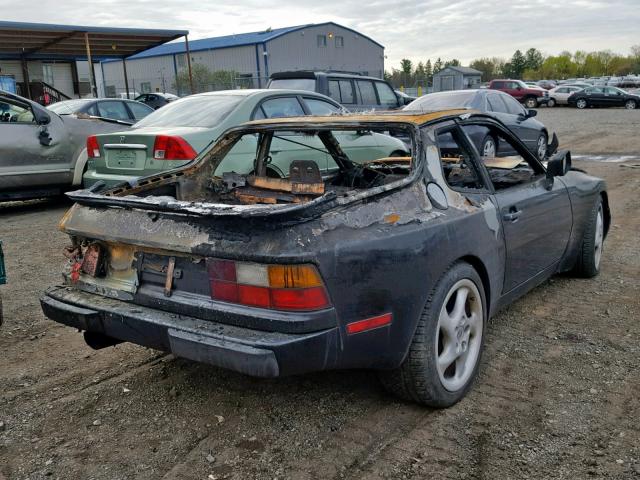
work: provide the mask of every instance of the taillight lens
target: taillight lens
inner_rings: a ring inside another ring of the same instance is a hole
[[[100,150],[96,135],[88,136],[86,143],[88,158],[100,158]]]
[[[182,138],[178,136],[158,135],[155,139],[153,151],[153,158],[157,160],[191,160],[195,158],[197,154],[191,146]]]
[[[212,299],[226,302],[277,310],[296,311],[320,310],[331,305],[322,280],[314,265],[270,265],[215,259],[209,259],[208,266],[211,294]]]

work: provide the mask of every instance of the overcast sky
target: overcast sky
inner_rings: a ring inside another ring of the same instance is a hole
[[[238,0],[227,5],[209,0],[0,0],[1,20],[122,27],[185,29],[190,30],[190,38],[194,39],[296,25],[332,21],[352,28],[371,37],[386,47],[386,68],[397,67],[401,58],[408,58],[414,61],[459,58],[465,65],[472,59],[484,56],[510,57],[517,48],[524,50],[533,46],[548,54],[556,54],[562,51],[610,49],[627,55],[632,44],[640,44],[640,0],[370,0],[365,2],[344,0]]]

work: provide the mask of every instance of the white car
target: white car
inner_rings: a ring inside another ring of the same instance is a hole
[[[562,85],[549,90],[549,100],[547,104],[548,107],[553,107],[557,105],[567,105],[569,96],[573,93],[581,90],[585,87],[577,86],[572,86]]]

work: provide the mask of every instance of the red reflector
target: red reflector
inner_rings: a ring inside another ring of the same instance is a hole
[[[271,289],[272,308],[286,310],[314,310],[330,306],[329,302],[325,291],[323,287],[311,287],[313,288],[295,289]]]
[[[153,150],[154,150],[153,157],[157,160],[192,160],[198,155],[189,144],[182,138],[178,136],[158,135],[155,139]]]
[[[246,285],[238,285],[239,301],[241,304],[266,308],[270,308],[271,302],[269,292],[269,288]]]
[[[383,315],[367,319],[354,322],[347,325],[347,334],[354,334],[370,330],[391,324],[392,320],[392,313],[388,313]]]
[[[213,279],[210,282],[210,286],[212,294],[213,299],[222,301],[226,302],[237,303],[239,298],[238,289],[238,285],[233,282],[226,282]]]

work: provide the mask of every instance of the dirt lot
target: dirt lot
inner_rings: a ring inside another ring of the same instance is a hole
[[[640,137],[637,132],[640,124],[640,110],[627,110],[620,108],[579,110],[575,108],[562,107],[546,108],[539,108],[537,119],[546,125],[550,132],[556,132],[562,146],[580,154],[611,155],[631,155],[640,156]]]
[[[640,349],[637,340],[640,335],[640,255],[637,236],[640,231],[640,168],[630,167],[640,162],[604,163],[582,161],[577,165],[608,180],[614,223],[605,245],[602,275],[589,281],[557,276],[493,318],[487,332],[486,352],[478,381],[466,400],[445,411],[430,410],[399,401],[383,392],[373,373],[361,371],[323,373],[275,380],[254,379],[127,344],[95,352],[84,345],[81,334],[44,319],[37,299],[44,288],[57,282],[66,239],[54,227],[68,205],[59,201],[0,206],[10,284],[0,287],[5,303],[5,323],[0,332],[0,479],[220,479],[429,478],[440,479],[535,479],[640,478]],[[640,155],[637,135],[640,112],[615,111],[618,116],[619,120],[621,129],[633,114],[635,135],[609,136],[618,154]],[[548,109],[539,117],[564,129],[563,111],[571,118],[595,113]],[[581,136],[567,137],[564,143],[585,145]],[[584,154],[603,152],[579,149]]]

